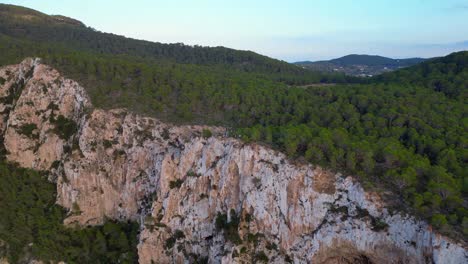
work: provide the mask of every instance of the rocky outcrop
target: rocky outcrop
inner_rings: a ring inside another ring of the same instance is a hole
[[[335,174],[312,165],[294,163],[278,152],[257,144],[247,144],[226,136],[224,128],[197,126],[173,126],[152,118],[141,117],[122,109],[114,110],[93,109],[84,89],[75,82],[61,77],[58,72],[34,59],[26,59],[22,64],[0,68],[0,107],[2,118],[1,128],[8,159],[26,167],[50,171],[51,179],[57,182],[57,203],[70,210],[65,225],[94,225],[103,223],[104,219],[133,220],[142,223],[138,249],[140,263],[249,263],[262,261],[275,263],[467,263],[468,257],[466,245],[454,242],[432,231],[429,225],[410,216],[388,210],[377,194],[366,192],[353,178]]]

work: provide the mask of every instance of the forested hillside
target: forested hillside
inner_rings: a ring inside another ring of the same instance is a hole
[[[131,56],[149,63],[157,64],[166,62],[201,65],[215,65],[245,72],[262,73],[275,80],[291,83],[308,83],[326,81],[343,82],[345,77],[340,74],[328,75],[310,72],[285,62],[277,60],[248,51],[242,51],[221,47],[212,47],[192,46],[181,44],[165,44],[133,39],[113,34],[99,32],[86,26],[79,21],[61,16],[51,16],[29,9],[16,6],[0,4],[0,34],[31,41],[35,43],[44,43],[48,45],[59,45],[77,51],[83,51],[106,55],[118,55]]]
[[[441,92],[450,97],[455,98],[461,96],[466,99],[468,88],[468,51],[454,53],[442,58],[434,59],[410,68],[400,70],[396,72],[383,74],[374,78],[372,83],[391,83],[403,85],[409,84],[428,87],[438,92]]]
[[[0,65],[17,63],[27,56],[38,56],[87,88],[95,105],[104,108],[127,107],[131,110],[150,115],[172,122],[218,124],[229,126],[233,136],[241,136],[245,141],[263,142],[286,152],[292,158],[307,161],[357,176],[369,187],[393,192],[392,200],[431,222],[437,228],[459,238],[468,235],[468,211],[467,207],[468,179],[466,146],[468,122],[466,105],[468,52],[461,52],[373,79],[367,84],[348,84],[356,79],[318,74],[302,70],[297,67],[252,53],[220,48],[211,48],[161,44],[134,40],[94,31],[73,20],[47,16],[33,11],[0,5]],[[302,88],[294,85],[321,82],[349,83],[335,86]]]

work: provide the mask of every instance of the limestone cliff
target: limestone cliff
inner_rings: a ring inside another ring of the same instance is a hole
[[[142,117],[121,109],[105,111],[93,108],[84,89],[74,81],[63,78],[57,71],[43,64],[37,59],[26,59],[20,64],[0,68],[0,126],[8,159],[25,167],[50,171],[50,179],[57,182],[57,203],[70,210],[64,224],[91,225],[101,224],[106,218],[139,221],[141,225],[138,250],[140,263],[193,263],[207,261],[211,263],[248,263],[264,261],[275,263],[468,263],[468,252],[465,244],[457,243],[432,231],[429,225],[410,216],[387,210],[384,203],[377,194],[367,192],[352,178],[333,173],[309,164],[294,164],[282,154],[261,145],[249,144],[227,137],[224,128],[196,126],[173,126],[151,118]],[[209,129],[214,135],[208,138],[203,137],[203,129]]]

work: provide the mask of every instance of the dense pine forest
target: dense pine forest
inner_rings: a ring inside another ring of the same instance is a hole
[[[27,263],[29,257],[45,260],[63,260],[69,263],[137,263],[137,254],[136,250],[139,225],[135,223],[115,223],[110,221],[102,226],[79,229],[65,227],[62,222],[66,214],[62,208],[55,204],[56,186],[48,182],[45,173],[19,168],[1,161],[0,166],[0,256],[6,256],[13,263]]]
[[[41,57],[44,61],[60,70],[65,76],[75,79],[87,89],[96,107],[109,108],[124,107],[174,123],[197,123],[223,125],[230,128],[231,135],[249,142],[261,142],[283,151],[292,158],[318,164],[343,173],[357,176],[367,188],[382,191],[391,191],[395,206],[426,219],[441,231],[459,239],[468,238],[468,169],[467,134],[468,52],[459,52],[411,67],[365,80],[338,75],[328,75],[304,70],[296,66],[250,52],[221,48],[195,47],[178,44],[163,44],[136,40],[99,32],[69,18],[45,15],[32,10],[0,4],[0,65],[17,63],[27,56]],[[93,245],[85,244],[94,239],[102,239],[101,247],[114,248],[128,252],[125,258],[132,259],[135,253],[126,246],[135,244],[131,235],[135,228],[111,223],[107,226],[80,231],[66,230],[59,225],[63,212],[54,204],[53,186],[41,179],[41,174],[27,170],[18,169],[2,163],[0,167],[1,179],[0,210],[13,214],[1,219],[0,238],[16,229],[24,240],[16,241],[18,234],[7,241],[14,253],[34,237],[38,237],[31,250],[42,250],[50,245],[50,241],[64,241],[58,246],[86,247],[88,254],[58,250],[72,260],[97,254]],[[127,245],[114,245],[114,236],[126,237]],[[15,199],[24,203],[29,199],[39,204],[26,204],[12,205]],[[44,259],[63,259],[63,255],[52,256],[45,252]],[[320,82],[334,83],[328,86],[303,86]],[[111,255],[100,259],[115,260],[123,255]],[[24,196],[27,192],[37,193],[34,199]],[[41,208],[28,215],[25,208]]]

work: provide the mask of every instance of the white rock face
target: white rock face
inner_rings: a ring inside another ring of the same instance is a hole
[[[50,171],[57,184],[57,203],[71,211],[64,224],[92,225],[101,224],[107,218],[121,220],[136,220],[142,224],[138,250],[140,263],[191,263],[207,261],[211,263],[250,263],[264,261],[274,263],[468,263],[468,252],[465,244],[457,243],[432,231],[429,225],[410,216],[389,212],[377,194],[365,192],[360,185],[351,178],[331,173],[311,164],[294,164],[281,153],[256,144],[245,144],[236,139],[224,137],[224,128],[196,126],[174,126],[130,113],[122,109],[106,111],[92,108],[90,101],[83,88],[73,81],[62,78],[58,72],[32,59],[27,59],[19,65],[8,66],[0,69],[0,77],[6,80],[0,87],[0,129],[3,134],[8,159],[26,167]],[[60,131],[59,116],[63,117],[61,123],[73,124],[70,134]],[[209,138],[202,138],[202,129],[209,129],[214,135]]]

